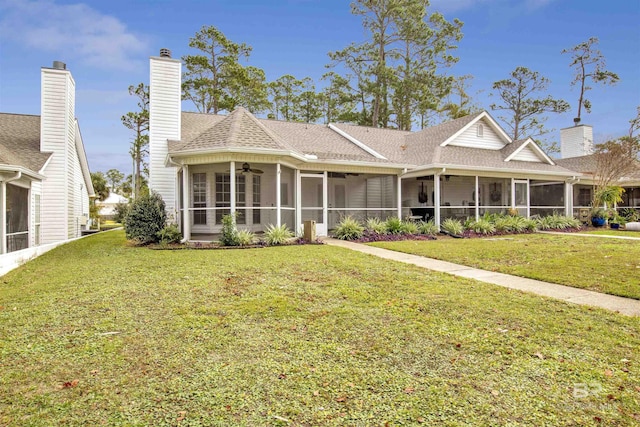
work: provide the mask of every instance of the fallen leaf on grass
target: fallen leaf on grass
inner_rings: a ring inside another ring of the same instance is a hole
[[[341,402],[339,403],[346,402],[347,398],[346,396],[341,396],[336,399],[336,402]]]
[[[491,393],[492,395],[497,396],[500,394],[498,390],[492,390]]]
[[[179,422],[185,419],[186,415],[186,411],[179,411],[178,414],[177,422]]]
[[[539,359],[544,360],[545,358],[545,356],[539,352],[538,352],[533,355],[539,358]]]
[[[604,372],[604,375],[608,377],[611,377],[613,374],[612,370],[608,369],[607,368]]]
[[[416,390],[412,387],[409,387],[405,388],[404,392],[407,394],[413,394],[415,391]]]
[[[64,382],[63,384],[63,388],[72,388],[77,386],[79,382],[79,380],[77,379],[75,379],[69,382]]]

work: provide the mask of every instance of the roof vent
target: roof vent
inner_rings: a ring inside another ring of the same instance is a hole
[[[160,51],[160,55],[158,56],[165,58],[171,58],[171,52],[169,49],[165,48],[161,48]]]
[[[58,61],[53,61],[52,69],[66,70],[66,65],[64,62]]]

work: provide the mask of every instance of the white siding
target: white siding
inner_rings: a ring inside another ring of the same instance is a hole
[[[176,167],[165,167],[165,162],[168,151],[168,140],[180,140],[181,94],[181,62],[169,58],[151,57],[150,62],[150,103],[149,107],[150,117],[149,146],[149,187],[159,193],[165,202],[168,213],[174,214],[177,208],[176,201]]]
[[[561,146],[561,158],[568,158],[588,155],[593,153],[593,128],[588,125],[573,126],[575,127],[565,128],[560,130]]]
[[[512,160],[524,161],[541,163],[543,162],[539,156],[534,149],[527,145],[526,147],[525,147],[512,158]]]
[[[69,193],[70,178],[73,172],[69,166],[69,151],[74,151],[75,131],[73,118],[74,114],[75,84],[69,71],[43,68],[41,76],[42,91],[41,96],[41,150],[45,152],[53,152],[52,156],[47,165],[42,172],[46,177],[42,185],[42,243],[49,243],[68,239],[70,231],[70,222],[69,213],[72,197]]]
[[[505,142],[491,127],[485,120],[480,120],[475,123],[468,129],[461,134],[448,144],[449,145],[468,147],[495,150],[499,150],[503,148],[505,144]],[[483,127],[483,137],[478,137],[478,126],[480,123]]]

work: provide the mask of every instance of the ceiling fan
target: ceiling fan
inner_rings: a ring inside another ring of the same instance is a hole
[[[263,172],[263,171],[259,169],[255,169],[251,168],[249,163],[246,162],[242,164],[242,168],[235,171],[238,173],[246,174],[251,173],[259,175],[264,173]],[[228,169],[227,172],[229,172]]]

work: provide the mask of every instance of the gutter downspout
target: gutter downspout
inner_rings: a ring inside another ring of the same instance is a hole
[[[6,183],[17,180],[22,177],[22,171],[17,171],[13,177],[7,178],[0,181],[0,249],[0,254],[7,254],[7,220],[6,209],[7,205],[6,200],[6,194],[7,190]]]

